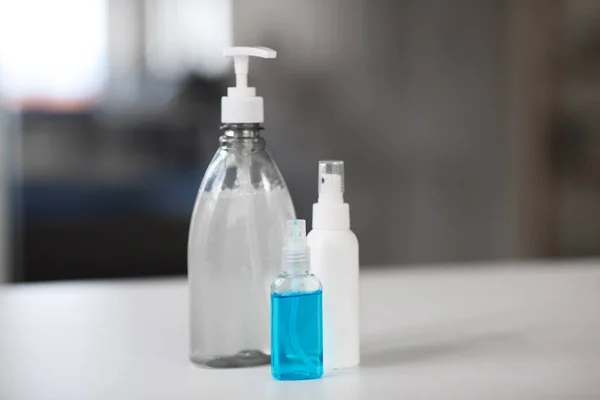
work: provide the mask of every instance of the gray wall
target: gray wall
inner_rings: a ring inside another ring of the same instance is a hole
[[[346,163],[346,199],[351,204],[352,225],[360,240],[362,264],[397,264],[514,257],[514,214],[510,202],[509,145],[505,131],[506,35],[508,1],[435,0],[379,1],[355,0],[305,0],[301,2],[284,2],[277,0],[257,0],[234,2],[235,44],[266,45],[279,50],[278,60],[253,62],[251,79],[266,102],[266,136],[271,152],[289,184],[299,217],[310,219],[312,202],[316,199],[316,166],[319,159],[343,159]]]

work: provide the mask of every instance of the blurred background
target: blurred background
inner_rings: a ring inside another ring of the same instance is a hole
[[[346,163],[346,199],[351,205],[353,229],[361,241],[361,266],[419,265],[522,258],[568,258],[600,255],[600,0],[412,0],[390,1],[347,0],[257,1],[225,0],[0,0],[0,281],[11,282],[185,274],[189,219],[200,180],[218,145],[221,97],[233,80],[231,64],[221,56],[223,47],[234,45],[266,45],[279,51],[277,60],[253,62],[250,80],[265,99],[265,139],[287,182],[299,217],[309,219],[317,188],[317,160],[342,158]]]

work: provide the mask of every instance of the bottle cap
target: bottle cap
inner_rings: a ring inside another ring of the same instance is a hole
[[[236,86],[228,88],[227,96],[222,97],[222,123],[264,123],[263,98],[256,95],[256,89],[248,86],[249,57],[254,57],[271,59],[276,57],[276,51],[272,49],[264,47],[233,47],[224,49],[224,56],[233,58],[236,77]]]
[[[344,202],[344,162],[336,160],[319,161],[318,201],[313,206],[313,229],[327,229],[325,230],[349,229],[350,223],[349,205]]]
[[[309,264],[310,251],[307,243],[306,234],[306,227],[305,220],[287,220],[286,235],[284,241],[284,245],[282,251],[282,269],[285,271],[306,271],[310,270],[310,262]]]
[[[319,195],[318,200],[319,202],[342,203],[344,202],[343,196],[344,190],[344,162],[337,160],[327,160],[325,161],[319,161],[319,176],[318,193]]]

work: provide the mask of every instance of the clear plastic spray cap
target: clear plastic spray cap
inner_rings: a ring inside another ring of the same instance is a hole
[[[310,270],[309,259],[310,255],[306,237],[306,227],[305,220],[299,219],[301,220],[287,220],[286,235],[284,241],[284,245],[282,251],[282,269],[285,271],[306,271]]]
[[[320,202],[343,203],[344,183],[344,162],[337,160],[328,160],[326,161],[319,161],[319,183],[318,190],[319,194],[318,201]]]

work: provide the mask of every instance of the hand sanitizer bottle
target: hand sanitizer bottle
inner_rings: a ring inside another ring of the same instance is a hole
[[[283,250],[282,273],[276,276],[271,285],[271,364],[273,377],[278,380],[300,380],[321,378],[323,371],[322,312],[322,287],[318,278],[310,272],[310,252],[306,242],[305,225],[305,220],[290,220],[287,225],[287,233]]]
[[[249,57],[273,58],[277,55],[272,49],[257,47],[233,47],[225,50],[224,55],[234,59],[237,85],[228,89],[228,96],[222,98],[222,134],[219,147],[203,178],[197,197],[190,226],[188,249],[188,264],[190,327],[190,359],[198,365],[219,368],[243,367],[269,364],[269,285],[273,277],[279,270],[280,254],[287,220],[295,218],[295,211],[284,179],[266,149],[266,144],[261,134],[263,118],[263,99],[256,96],[255,88],[247,87]]]
[[[343,200],[344,184],[344,161],[319,161],[319,193],[318,202],[313,205],[313,228],[308,236],[308,243],[311,249],[311,264],[315,273],[321,280],[326,290],[323,295],[324,347],[324,371],[353,367],[360,363],[359,333],[359,253],[358,240],[350,228],[349,206]]]

